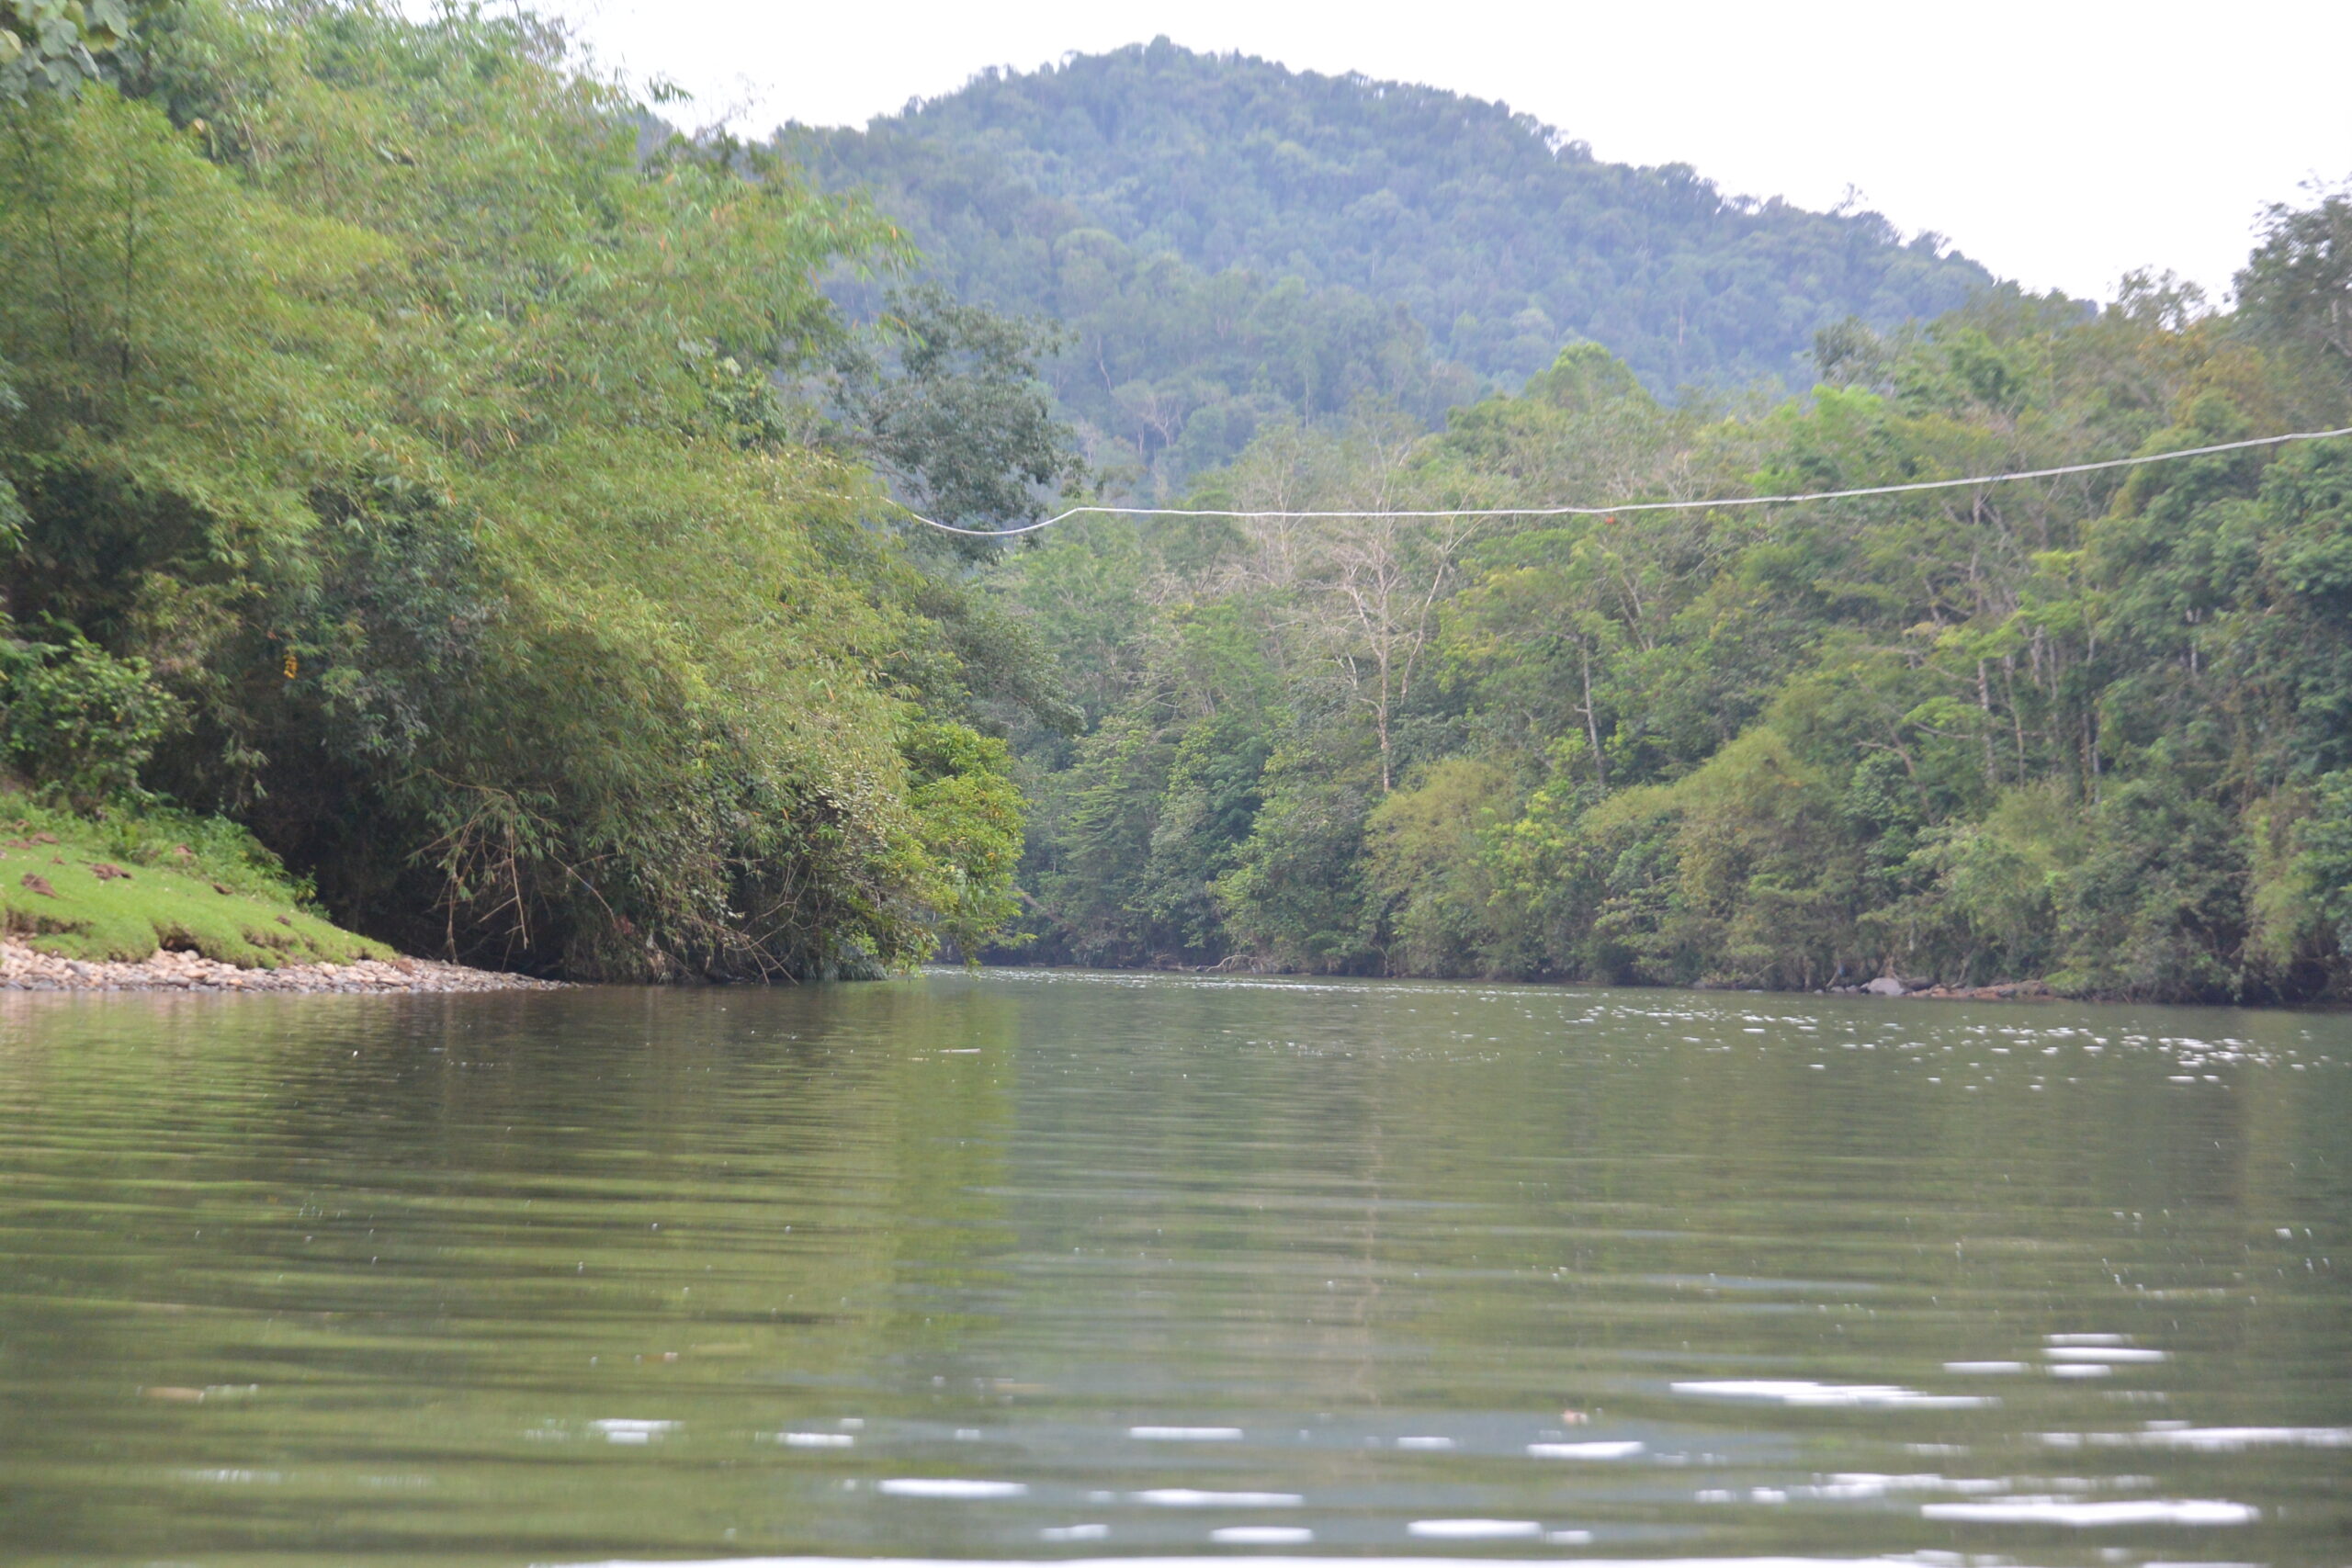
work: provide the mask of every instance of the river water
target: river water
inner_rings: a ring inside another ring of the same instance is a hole
[[[397,998],[0,998],[0,1562],[47,1563],[567,1563],[788,1556],[1012,1559],[1244,1555],[1544,1559],[1902,1558],[1916,1563],[2345,1563],[2352,1549],[2352,1017],[1416,984],[1265,982],[997,971],[830,987]]]

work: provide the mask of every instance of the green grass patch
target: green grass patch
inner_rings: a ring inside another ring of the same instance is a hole
[[[78,959],[136,962],[164,947],[247,967],[393,957],[393,949],[334,926],[306,908],[301,886],[288,877],[273,857],[234,824],[175,812],[110,813],[96,820],[40,806],[19,795],[0,792],[0,930],[45,953]]]

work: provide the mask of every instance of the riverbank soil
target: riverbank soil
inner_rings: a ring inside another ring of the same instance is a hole
[[[288,963],[271,968],[241,967],[193,953],[161,950],[135,962],[82,960],[40,951],[15,939],[0,939],[0,990],[177,990],[218,992],[386,993],[563,989],[562,983],[413,958],[365,958],[350,963]]]

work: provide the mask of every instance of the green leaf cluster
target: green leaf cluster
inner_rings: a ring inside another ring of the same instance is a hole
[[[87,807],[113,798],[138,798],[140,772],[177,715],[169,697],[159,689],[144,659],[119,660],[75,633],[66,644],[52,644],[9,638],[0,641],[0,750],[17,772]]]
[[[0,103],[19,102],[37,93],[72,97],[88,82],[101,78],[111,62],[131,41],[134,6],[126,0],[0,0]]]

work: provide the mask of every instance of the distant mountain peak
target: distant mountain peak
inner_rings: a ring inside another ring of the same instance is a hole
[[[1727,195],[1686,164],[1639,167],[1597,161],[1587,144],[1505,104],[1413,84],[1295,70],[1251,55],[1195,52],[1162,38],[1025,72],[997,70],[859,130],[785,132],[831,186],[867,185],[883,209],[907,224],[937,273],[971,299],[1069,321],[1092,350],[1057,378],[1071,410],[1147,467],[1160,468],[1203,414],[1221,434],[1195,438],[1189,468],[1243,430],[1284,412],[1309,417],[1369,394],[1428,414],[1484,387],[1516,388],[1574,341],[1595,341],[1622,357],[1650,389],[1809,383],[1814,333],[1852,315],[1881,328],[1952,310],[1995,279],[1932,234],[1907,241],[1876,212],[1813,212],[1781,200]]]

